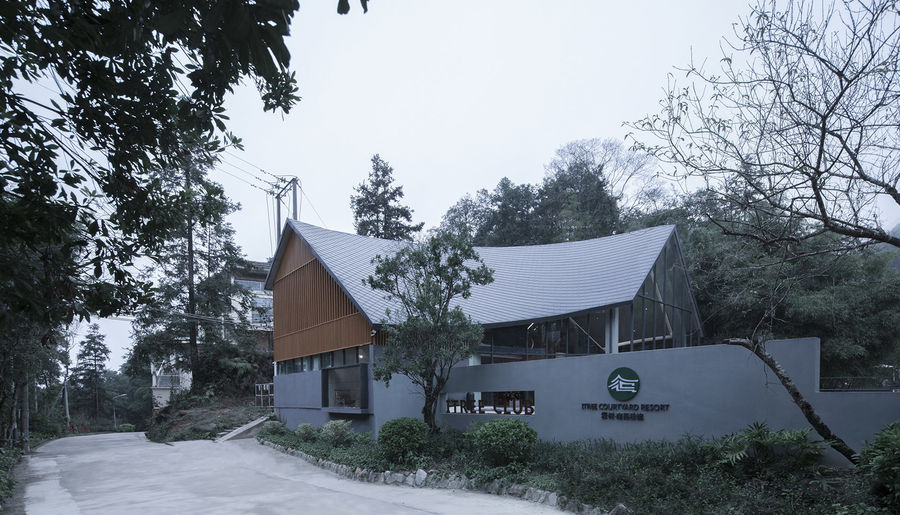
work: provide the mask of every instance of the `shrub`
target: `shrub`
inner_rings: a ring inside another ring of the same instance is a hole
[[[860,469],[872,480],[872,493],[879,496],[889,505],[895,508],[900,508],[900,422],[893,422],[877,433],[872,443],[867,442],[865,447],[860,454]]]
[[[319,436],[319,429],[308,423],[302,423],[295,429],[294,433],[301,441],[306,442],[313,442],[317,440]]]
[[[266,421],[263,425],[260,432],[264,434],[283,435],[289,433],[284,423],[280,421]]]
[[[537,433],[525,422],[517,419],[505,418],[492,420],[480,427],[474,432],[473,437],[475,448],[486,462],[492,466],[504,466],[513,463],[526,463],[530,457],[537,438]]]
[[[354,434],[351,428],[351,422],[348,420],[332,420],[321,427],[320,434],[322,439],[326,442],[336,447],[345,446],[351,443],[354,438]]]
[[[788,474],[811,469],[817,464],[827,443],[822,441],[811,441],[807,438],[812,429],[802,429],[773,431],[764,423],[754,423],[737,434],[727,436],[711,444],[719,458],[718,463],[729,466],[735,473],[755,477],[764,474]]]
[[[428,440],[429,428],[423,421],[407,417],[387,421],[381,428],[377,438],[378,444],[387,459],[395,463],[407,463],[421,453]]]
[[[21,451],[15,447],[7,446],[9,447],[0,447],[0,502],[13,493],[13,488],[15,484],[15,479],[13,475],[12,470],[21,455]],[[3,507],[0,507],[1,512]]]
[[[131,432],[135,431],[135,424],[126,423],[124,424],[119,424],[118,429],[119,432]]]

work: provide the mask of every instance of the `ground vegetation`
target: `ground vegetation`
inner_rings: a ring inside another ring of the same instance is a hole
[[[651,442],[620,444],[603,439],[566,443],[537,441],[522,435],[524,421],[498,419],[463,432],[448,430],[429,435],[419,452],[401,454],[364,434],[355,434],[336,447],[320,437],[302,438],[275,421],[258,438],[334,462],[377,472],[428,470],[428,474],[465,475],[484,489],[497,482],[502,485],[521,484],[557,493],[567,508],[584,504],[610,509],[621,503],[634,513],[846,513],[889,513],[891,498],[870,492],[869,477],[857,469],[833,469],[820,463],[825,444],[807,441],[805,431],[774,430],[757,423],[738,433],[718,439],[683,438],[675,442]],[[492,442],[505,441],[509,448],[524,450],[513,460],[497,460],[478,443],[478,433],[490,433]],[[885,452],[885,448],[874,445],[876,455]]]

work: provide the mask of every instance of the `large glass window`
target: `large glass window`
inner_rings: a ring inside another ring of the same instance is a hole
[[[326,407],[339,408],[353,408],[362,409],[367,408],[367,383],[365,379],[367,372],[367,365],[362,365],[334,368],[323,371],[323,376],[327,402]]]

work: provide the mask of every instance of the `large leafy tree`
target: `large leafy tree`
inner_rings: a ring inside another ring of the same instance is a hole
[[[687,67],[687,83],[670,81],[661,112],[632,124],[652,141],[638,145],[664,161],[674,164],[676,175],[702,179],[719,200],[733,207],[719,222],[730,233],[793,248],[828,231],[842,238],[829,240],[833,247],[855,247],[858,239],[900,247],[900,237],[890,234],[879,218],[878,199],[900,206],[900,132],[896,121],[900,103],[900,31],[896,0],[848,0],[820,5],[816,2],[759,2],[736,26],[735,36],[724,43],[720,70],[693,63]]]
[[[371,159],[372,168],[367,181],[362,183],[355,188],[357,194],[351,196],[351,204],[354,214],[354,225],[358,234],[393,240],[408,240],[423,227],[424,223],[412,224],[412,210],[398,203],[404,196],[402,186],[395,186],[393,180],[393,168],[376,153]]]
[[[493,271],[484,265],[468,241],[448,232],[437,232],[421,243],[412,243],[403,247],[393,256],[375,256],[375,274],[367,279],[369,286],[398,300],[402,308],[402,312],[388,313],[382,323],[387,335],[382,357],[374,368],[375,378],[389,384],[393,374],[404,375],[421,390],[424,397],[423,418],[434,433],[438,430],[435,421],[438,399],[444,388],[454,365],[472,354],[482,339],[483,329],[466,315],[458,305],[453,305],[455,299],[470,297],[472,285],[484,285],[493,281]]]
[[[49,329],[78,316],[105,315],[142,301],[145,291],[131,273],[134,256],[156,251],[178,225],[170,214],[178,198],[162,189],[156,172],[180,167],[186,155],[185,134],[205,152],[213,152],[236,140],[225,132],[224,97],[245,77],[258,85],[265,109],[287,111],[297,100],[295,78],[287,70],[289,55],[284,41],[297,0],[266,2],[236,0],[139,2],[90,0],[74,2],[7,1],[0,10],[0,216],[0,266],[8,272],[1,286],[0,328],[29,318]]]

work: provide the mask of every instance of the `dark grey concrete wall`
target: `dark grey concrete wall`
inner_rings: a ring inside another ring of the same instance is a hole
[[[755,421],[765,422],[774,429],[810,427],[776,377],[750,351],[736,346],[713,345],[653,351],[579,357],[456,368],[446,390],[455,399],[462,392],[531,390],[535,391],[535,413],[530,416],[518,415],[534,428],[542,439],[568,441],[592,438],[608,438],[621,442],[635,442],[647,440],[675,440],[684,435],[718,436],[739,431]],[[767,342],[767,349],[781,364],[827,424],[854,449],[860,449],[864,441],[890,422],[900,419],[900,394],[885,392],[818,392],[819,341],[815,338]],[[602,420],[602,410],[583,410],[582,403],[617,403],[607,391],[606,382],[611,372],[618,367],[629,367],[638,373],[641,379],[640,392],[627,404],[669,404],[666,412],[644,412],[644,421]],[[474,420],[485,421],[502,415],[488,414],[445,414],[440,416],[441,423],[463,430]]]
[[[393,419],[404,417],[422,418],[422,409],[424,402],[424,398],[419,389],[405,376],[394,374],[388,387],[383,382],[371,380],[370,389],[370,399],[374,413],[374,434],[386,422]],[[382,354],[383,348],[373,346],[373,361],[377,361]],[[374,367],[370,367],[370,378],[374,377]]]
[[[720,436],[739,431],[755,421],[765,422],[773,429],[805,428],[810,426],[776,377],[752,353],[738,346],[712,345],[707,346],[618,354],[578,357],[454,368],[446,391],[451,398],[462,398],[466,392],[535,391],[535,411],[533,415],[495,415],[489,407],[486,414],[447,414],[443,402],[437,420],[444,426],[465,430],[472,421],[485,421],[502,416],[517,416],[528,422],[542,439],[564,441],[606,437],[623,443],[651,440],[676,440],[685,435]],[[857,451],[882,427],[900,418],[900,392],[819,392],[819,339],[811,338],[766,342],[767,347],[831,429]],[[348,416],[327,413],[321,407],[321,372],[316,371],[275,377],[275,405],[282,419],[292,428],[305,421],[319,426],[329,420]],[[385,421],[404,416],[421,418],[422,396],[407,378],[395,375],[389,387],[370,379],[369,392],[371,415],[353,415],[354,428],[375,433]],[[618,404],[607,391],[606,382],[613,369],[627,366],[640,374],[640,391],[628,404],[667,404],[667,412],[644,412],[644,421],[602,419],[602,410],[582,410],[582,403]],[[377,360],[380,348],[372,354]]]
[[[276,407],[283,408],[319,408],[322,404],[322,371],[310,371],[300,373],[279,375],[274,378],[275,397],[274,402]]]

